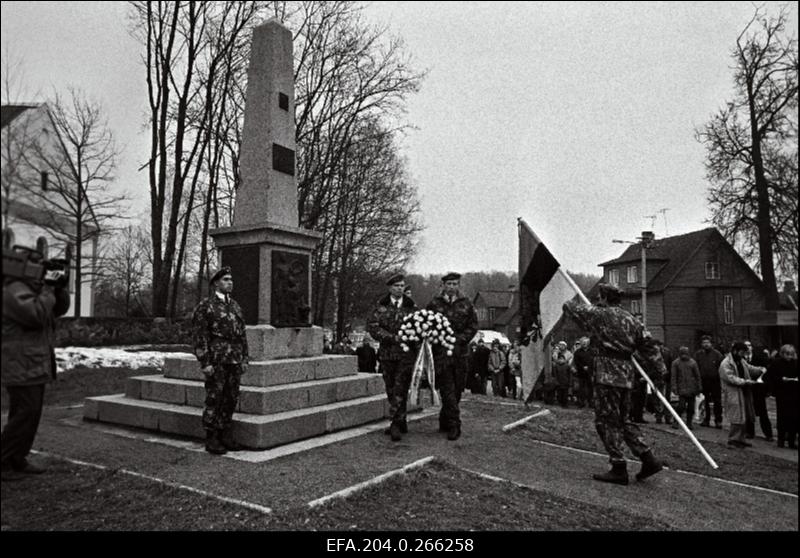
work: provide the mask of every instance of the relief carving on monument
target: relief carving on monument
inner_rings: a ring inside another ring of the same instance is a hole
[[[304,327],[310,325],[309,315],[310,309],[308,298],[309,288],[309,255],[303,254],[273,250],[272,257],[271,323],[276,327]]]

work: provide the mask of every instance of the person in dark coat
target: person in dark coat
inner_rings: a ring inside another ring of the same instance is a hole
[[[779,355],[769,366],[766,377],[767,386],[771,394],[776,398],[777,416],[777,446],[781,448],[788,442],[788,448],[797,449],[798,429],[798,407],[800,403],[798,377],[798,366],[796,349],[793,345],[787,344],[781,347]]]
[[[759,425],[766,441],[774,441],[772,425],[768,415],[766,404],[767,390],[767,386],[762,377],[762,382],[758,382],[751,386],[754,414],[754,419],[746,422],[746,433],[748,438],[754,438],[755,434],[755,417],[759,418]],[[752,353],[751,364],[761,367],[765,369],[769,366],[770,361],[769,352],[766,348],[758,347]]]
[[[9,413],[7,423],[0,436],[0,445],[2,449],[2,481],[20,480],[27,474],[42,474],[45,469],[29,462],[27,458],[36,435],[43,408],[45,384],[56,379],[55,342],[55,319],[67,312],[71,303],[66,281],[52,285],[37,279],[4,276],[3,290],[2,339],[2,363],[0,369],[0,379],[9,396]]]
[[[375,350],[372,346],[368,337],[365,336],[361,346],[356,349],[356,354],[358,358],[358,368],[360,372],[376,373],[377,359],[377,354]]]
[[[685,409],[686,415],[686,428],[693,429],[692,423],[694,414],[696,396],[700,394],[702,389],[702,381],[698,366],[695,360],[691,358],[689,348],[684,346],[679,348],[679,357],[672,362],[670,375],[672,388],[679,397],[678,409],[677,410],[678,414],[682,414]],[[673,428],[678,428],[677,422],[673,424]]]
[[[709,427],[713,407],[715,428],[721,429],[723,412],[722,401],[722,389],[719,368],[724,358],[721,352],[713,348],[711,337],[706,335],[701,338],[701,348],[695,353],[694,358],[698,365],[702,380],[702,391],[704,398],[705,415],[701,426]]]
[[[417,309],[414,301],[404,295],[405,283],[403,274],[396,274],[389,278],[386,283],[389,292],[378,300],[367,324],[368,333],[380,343],[378,356],[389,405],[390,425],[384,432],[389,435],[393,441],[400,441],[403,434],[407,433],[407,421],[406,417],[408,393],[412,377],[414,356],[411,351],[403,351],[399,334],[403,319]]]
[[[192,320],[194,351],[205,377],[206,397],[202,420],[206,433],[206,451],[213,454],[225,454],[228,450],[236,451],[244,448],[234,439],[233,426],[233,414],[239,399],[241,376],[247,371],[249,356],[245,322],[242,309],[231,296],[233,281],[231,268],[225,266],[212,276],[210,282],[213,292],[195,307]]]
[[[429,302],[427,309],[440,313],[448,319],[455,334],[456,342],[451,356],[441,345],[433,345],[433,353],[436,378],[436,387],[440,391],[442,406],[439,417],[439,431],[446,431],[448,440],[457,440],[461,434],[461,421],[459,405],[466,379],[468,354],[468,344],[477,331],[477,315],[471,301],[460,292],[460,274],[452,272],[442,277],[442,291]]]
[[[475,371],[478,375],[478,380],[480,385],[480,389],[479,393],[486,395],[487,391],[487,383],[489,379],[489,375],[488,366],[489,356],[491,352],[490,348],[485,345],[484,339],[478,339],[474,355],[474,363]]]

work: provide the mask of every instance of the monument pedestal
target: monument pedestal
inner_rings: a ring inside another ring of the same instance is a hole
[[[277,328],[288,327],[310,327],[311,254],[322,237],[321,233],[273,223],[266,223],[258,226],[243,225],[214,229],[210,233],[219,252],[221,265],[230,267],[234,278],[233,298],[241,305],[247,325],[268,324]],[[321,343],[317,354],[323,353]]]

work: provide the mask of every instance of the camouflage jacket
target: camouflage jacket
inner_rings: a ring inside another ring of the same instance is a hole
[[[412,358],[411,352],[405,354],[396,338],[404,317],[414,312],[417,308],[413,300],[404,295],[400,308],[391,303],[391,298],[388,294],[377,301],[376,306],[367,323],[367,330],[372,338],[380,342],[378,354],[378,359],[383,360],[395,361],[405,357]]]
[[[478,321],[476,312],[470,300],[466,297],[459,293],[452,303],[448,301],[443,293],[434,297],[428,305],[426,309],[435,311],[447,317],[455,333],[456,341],[454,351],[454,356],[466,357],[469,353],[468,344],[476,334]],[[434,356],[441,356],[445,350],[440,346],[434,344],[433,349]]]
[[[657,371],[662,377],[665,369],[660,351],[653,341],[644,337],[644,329],[641,323],[628,312],[618,307],[604,307],[587,305],[572,301],[564,304],[563,309],[566,314],[573,319],[590,335],[594,358],[593,362],[595,383],[631,389],[635,375],[635,368],[630,358],[636,353],[637,361],[645,364],[644,368]]]
[[[230,297],[230,303],[226,303],[215,294],[202,300],[194,310],[192,322],[194,352],[202,367],[221,364],[240,364],[248,362],[249,357],[245,323],[242,311],[237,302]]]

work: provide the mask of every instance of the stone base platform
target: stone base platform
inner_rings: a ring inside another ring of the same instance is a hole
[[[247,373],[243,375],[238,407],[233,417],[233,435],[239,443],[250,449],[264,449],[383,419],[388,416],[388,405],[382,376],[375,374],[358,373],[356,356],[322,355],[313,357],[280,359],[251,363]],[[105,422],[204,439],[205,435],[201,420],[205,396],[203,377],[195,358],[171,358],[165,360],[164,375],[129,377],[124,394],[86,398],[84,408],[84,420]]]

